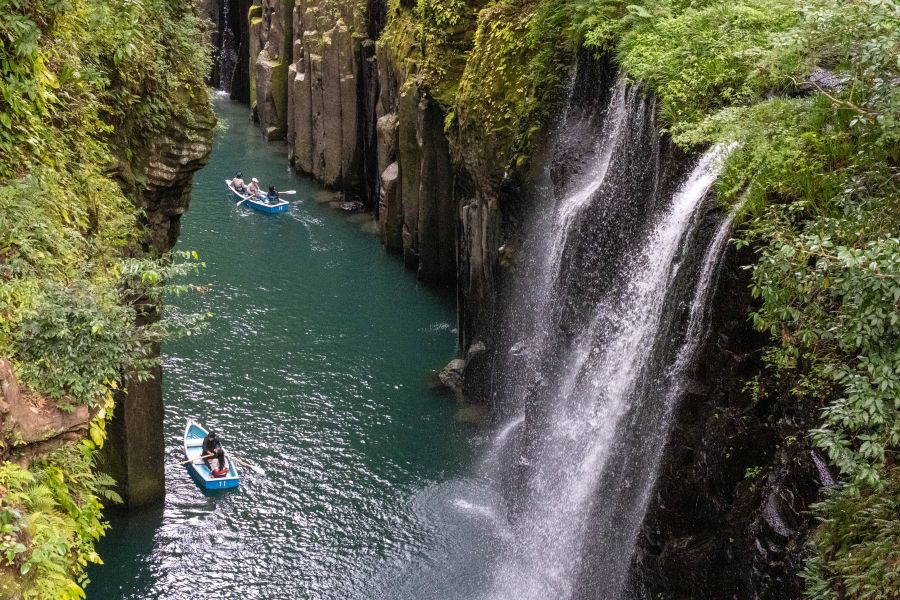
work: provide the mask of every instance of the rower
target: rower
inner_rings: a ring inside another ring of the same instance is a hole
[[[211,463],[211,459],[218,455],[218,450],[221,450],[221,443],[215,431],[211,430],[202,441],[202,451],[201,455],[207,467],[212,471]]]
[[[270,185],[267,196],[267,202],[271,204],[277,204],[280,200],[277,192],[274,185]]]
[[[247,188],[247,193],[254,197],[261,195],[261,189],[259,185],[259,180],[255,177],[251,179],[251,182]]]

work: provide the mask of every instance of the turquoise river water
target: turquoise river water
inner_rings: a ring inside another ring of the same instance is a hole
[[[157,507],[127,515],[111,515],[112,529],[98,546],[105,565],[90,569],[89,600],[220,598],[227,599],[345,599],[419,597],[416,583],[422,571],[440,570],[436,521],[444,519],[454,484],[470,469],[481,434],[456,420],[454,403],[430,389],[430,375],[455,355],[453,295],[418,283],[396,257],[386,255],[368,228],[371,218],[345,215],[324,202],[321,188],[289,171],[283,151],[264,142],[242,107],[219,97],[216,110],[228,129],[218,136],[209,165],[196,175],[190,211],[185,215],[179,249],[196,250],[207,265],[195,279],[210,286],[207,293],[174,300],[178,309],[213,312],[207,333],[175,341],[164,346],[167,461],[181,460],[181,434],[188,415],[218,430],[227,449],[263,466],[263,477],[245,469],[239,490],[208,496],[200,492],[183,467],[166,467],[166,501]],[[298,190],[289,213],[269,216],[237,206],[226,197],[224,182],[237,168],[269,185]]]

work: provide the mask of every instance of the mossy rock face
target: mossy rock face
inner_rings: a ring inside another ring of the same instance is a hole
[[[259,42],[259,33],[260,29],[263,25],[262,6],[258,5],[251,5],[248,11],[248,18],[250,37],[248,45],[249,57],[249,78],[250,106],[254,108],[257,104],[256,83],[256,70],[255,66],[259,51],[261,50]]]
[[[549,25],[544,2],[484,2],[479,0],[442,2],[423,0],[414,6],[393,0],[388,8],[388,23],[378,42],[381,57],[387,57],[406,74],[406,86],[411,79],[448,114],[445,125],[453,146],[454,158],[473,172],[477,181],[491,187],[506,170],[527,167],[533,139],[546,117],[553,111],[554,100],[567,71],[567,65],[572,56],[571,46],[555,22]]]
[[[287,84],[288,64],[285,62],[269,62],[268,65],[271,70],[271,76],[268,92],[274,106],[276,114],[268,117],[269,122],[268,125],[273,125],[286,129],[287,119],[287,109],[288,93]]]

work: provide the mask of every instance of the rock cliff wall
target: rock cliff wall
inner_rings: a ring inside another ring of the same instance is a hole
[[[178,240],[181,217],[189,206],[193,174],[207,163],[211,152],[213,132],[216,120],[203,90],[198,89],[192,107],[193,111],[190,119],[171,123],[164,133],[155,138],[137,167],[140,175],[134,176],[134,165],[121,164],[117,179],[124,192],[142,209],[140,252],[156,257],[172,249]],[[150,377],[141,380],[129,379],[125,388],[116,394],[116,410],[107,425],[108,441],[102,450],[105,469],[116,480],[120,494],[128,508],[136,508],[156,502],[164,496],[164,456],[162,370],[158,365],[152,369]],[[156,307],[146,307],[150,316],[141,318],[156,318]],[[158,357],[160,350],[157,344],[150,351]]]
[[[470,186],[457,184],[461,177],[471,181],[457,166],[446,127],[448,107],[436,98],[433,82],[417,74],[422,55],[415,40],[416,23],[398,18],[387,40],[382,35],[389,9],[384,1],[342,2],[331,0],[298,0],[291,2],[256,0],[248,12],[251,107],[267,139],[287,139],[294,169],[343,192],[346,200],[361,200],[377,217],[384,248],[403,255],[404,264],[425,281],[440,283],[461,282],[463,305],[459,314],[465,325],[462,340],[467,346],[475,331],[488,326],[490,318],[479,318],[493,302],[493,284],[500,217],[494,192],[469,194]],[[395,17],[409,9],[394,5]]]
[[[810,531],[809,506],[820,498],[821,490],[834,483],[822,457],[811,448],[806,432],[814,426],[816,413],[790,402],[760,402],[745,384],[759,373],[766,337],[754,331],[746,316],[756,304],[750,295],[748,266],[755,258],[750,248],[738,251],[731,245],[726,251],[711,304],[708,338],[688,374],[689,380],[674,419],[655,493],[646,515],[632,569],[632,590],[637,597],[696,598],[800,598],[803,584],[796,574],[802,566],[805,543]]]

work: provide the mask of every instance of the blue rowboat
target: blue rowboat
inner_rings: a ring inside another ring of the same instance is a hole
[[[254,197],[240,193],[231,184],[231,180],[226,178],[225,182],[235,201],[243,201],[242,204],[248,206],[256,211],[268,214],[274,214],[288,211],[290,205],[287,201],[281,200],[274,204],[269,204],[266,200],[266,195],[261,195]]]
[[[198,485],[205,490],[217,490],[235,488],[239,485],[239,476],[237,468],[226,452],[227,475],[220,477],[214,477],[209,469],[200,458],[202,454],[202,443],[208,431],[188,417],[184,433],[184,448],[187,459],[192,461],[187,464],[187,469]]]

